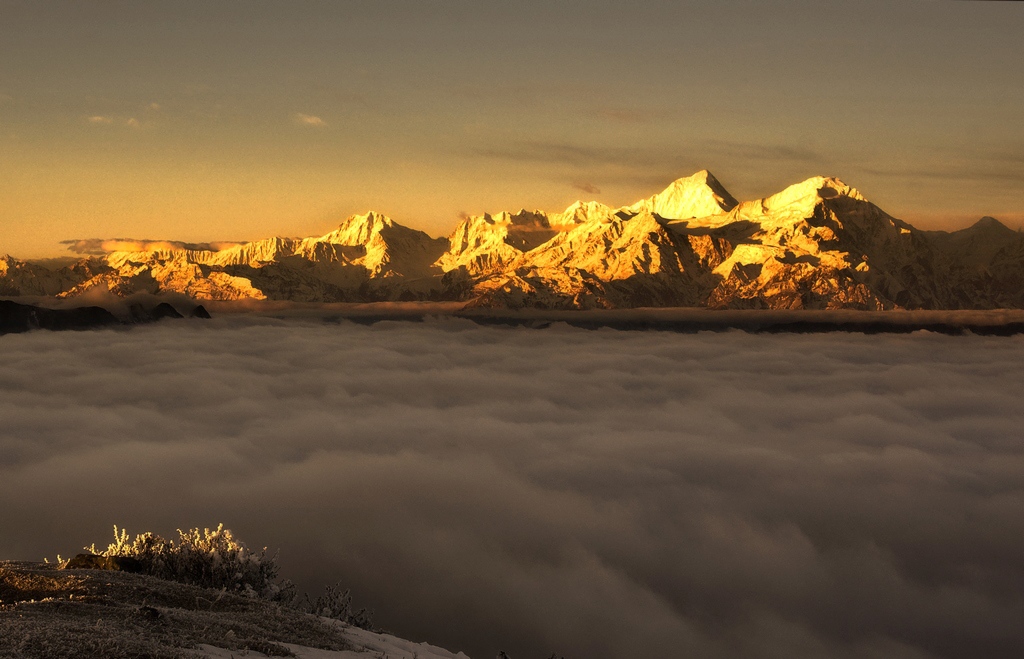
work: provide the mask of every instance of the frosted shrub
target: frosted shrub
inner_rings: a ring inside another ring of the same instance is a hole
[[[366,609],[354,609],[350,592],[338,586],[327,587],[325,594],[312,601],[307,594],[303,599],[297,596],[294,585],[290,581],[276,582],[279,569],[276,556],[268,556],[265,548],[258,553],[250,550],[221,524],[215,530],[194,528],[187,531],[178,530],[177,542],[148,532],[131,539],[126,530],[114,526],[114,541],[104,550],[94,545],[84,548],[93,554],[106,557],[127,557],[139,562],[142,572],[163,579],[208,588],[218,589],[271,600],[320,616],[336,619],[357,627],[373,630],[370,614]],[[59,559],[62,567],[68,563]]]
[[[342,621],[348,624],[364,629],[375,631],[371,618],[371,612],[364,608],[358,610],[354,609],[349,589],[344,590],[338,585],[326,587],[325,594],[317,598],[315,602],[311,602],[307,596],[305,609],[313,614]]]
[[[104,550],[97,549],[95,545],[85,548],[90,552],[101,556],[133,558],[141,563],[143,572],[159,578],[209,588],[220,589],[252,596],[275,600],[288,599],[294,595],[290,581],[279,584],[275,581],[279,570],[275,556],[268,556],[265,548],[258,553],[248,549],[245,544],[236,540],[230,531],[221,524],[215,530],[194,528],[187,531],[178,530],[178,543],[147,532],[130,539],[126,530],[114,527],[114,541]]]

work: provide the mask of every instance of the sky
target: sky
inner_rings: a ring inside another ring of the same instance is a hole
[[[637,657],[865,659],[1024,656],[1024,452],[1019,438],[1024,419],[1024,337],[859,334],[761,335],[733,332],[693,334],[484,327],[453,319],[422,323],[332,324],[225,315],[206,321],[167,321],[126,331],[34,332],[0,338],[0,558],[37,561],[111,541],[111,525],[174,537],[176,528],[213,527],[222,522],[251,547],[280,550],[281,575],[314,594],[339,581],[385,630],[485,659],[503,649],[515,658],[619,659]]]
[[[766,0],[641,2],[328,1],[171,2],[0,0],[0,252],[28,258],[57,255],[62,240],[92,238],[222,241],[325,234],[347,216],[373,209],[436,236],[449,234],[461,215],[526,207],[558,211],[581,197],[620,206],[657,192],[675,179],[707,167],[740,199],[760,198],[814,175],[837,175],[886,210],[923,228],[958,228],[989,214],[1017,228],[1024,217],[1024,2]]]

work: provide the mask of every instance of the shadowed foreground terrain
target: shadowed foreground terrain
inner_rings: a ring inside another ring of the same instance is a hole
[[[185,318],[171,304],[157,300],[148,305],[139,304],[127,305],[118,305],[126,308],[120,316],[101,306],[75,306],[68,308],[51,308],[0,299],[0,334],[24,332],[39,329],[55,331],[72,330],[85,330],[150,323],[169,318]],[[191,318],[209,318],[209,315],[201,305],[189,305],[194,307],[187,315]]]
[[[410,643],[290,609],[273,602],[163,580],[140,574],[94,570],[61,570],[49,564],[2,562],[0,566],[0,658],[49,659],[88,657],[174,659],[191,657],[232,656],[232,651],[251,656],[305,656],[310,649],[337,651],[320,657],[399,657],[444,658],[457,656],[429,646]]]

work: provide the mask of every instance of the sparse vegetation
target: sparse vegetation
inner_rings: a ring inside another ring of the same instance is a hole
[[[114,526],[114,541],[102,550],[94,544],[84,548],[92,555],[109,558],[127,558],[138,562],[142,573],[171,581],[278,602],[300,611],[338,620],[360,628],[375,631],[371,618],[372,613],[364,608],[354,609],[351,592],[338,585],[327,587],[324,594],[313,600],[307,595],[299,596],[291,581],[278,581],[279,568],[276,555],[268,555],[266,548],[255,552],[235,538],[232,532],[221,524],[215,529],[178,530],[177,542],[148,532],[131,538],[126,530]],[[61,567],[67,566],[68,562],[58,558]]]
[[[313,601],[308,595],[298,596],[292,583],[278,580],[277,555],[251,550],[222,525],[215,528],[180,530],[173,541],[148,532],[132,537],[124,530],[114,526],[114,540],[104,548],[90,545],[87,553],[68,560],[58,557],[58,564],[0,563],[0,659],[46,659],[90,656],[142,659],[174,659],[199,656],[194,649],[203,643],[244,653],[255,651],[272,656],[290,656],[286,643],[328,650],[351,650],[342,626],[322,620],[329,617],[374,632],[368,611],[354,608],[351,593],[337,584]],[[104,570],[76,569],[76,565]]]
[[[94,544],[84,549],[97,556],[132,558],[140,563],[142,572],[159,578],[206,588],[212,588],[275,601],[287,601],[294,598],[294,588],[290,582],[277,582],[279,568],[275,556],[268,556],[266,548],[256,552],[249,549],[221,524],[215,530],[194,528],[187,531],[178,530],[178,542],[147,532],[130,539],[126,530],[114,526],[114,542],[101,551]]]
[[[364,608],[354,610],[351,593],[348,589],[341,590],[340,584],[335,586],[328,586],[323,595],[312,601],[306,595],[305,600],[305,606],[299,607],[319,616],[339,620],[360,628],[372,631],[379,631],[374,628],[371,618],[372,613]]]

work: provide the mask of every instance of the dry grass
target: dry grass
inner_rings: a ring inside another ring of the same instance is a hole
[[[18,563],[0,563],[0,658],[57,659],[92,656],[116,659],[173,659],[198,656],[192,649],[201,643],[239,651],[252,650],[285,657],[290,654],[281,642],[332,650],[352,649],[339,628],[322,622],[319,618],[264,600],[167,581],[144,575],[94,570],[57,570],[54,566]]]
[[[68,597],[74,595],[85,595],[84,579],[72,574],[51,571],[52,573],[24,570],[25,564],[5,563],[0,565],[0,605],[54,597]],[[18,569],[17,565],[22,565],[23,569]]]

